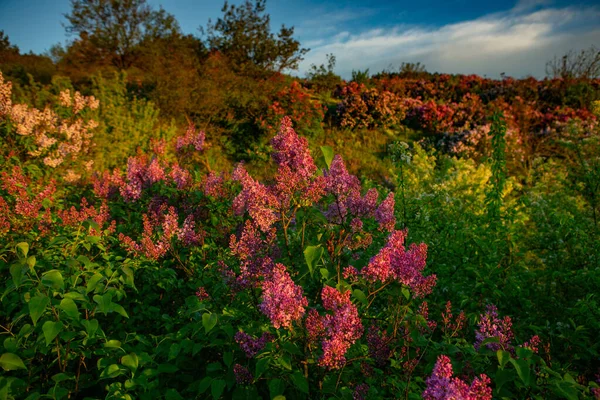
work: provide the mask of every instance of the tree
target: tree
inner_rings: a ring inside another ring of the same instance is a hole
[[[156,11],[146,4],[146,0],[71,0],[72,9],[70,14],[64,14],[69,23],[66,29],[69,34],[78,34],[82,42],[88,41],[97,51],[101,57],[120,69],[125,69],[131,66],[135,59],[138,45],[148,36],[160,37],[179,33],[180,29],[174,17],[161,9]]]
[[[572,50],[560,58],[555,57],[546,63],[546,71],[547,75],[553,78],[574,79],[593,79],[600,78],[600,50],[594,46],[589,47],[591,48],[576,52]]]
[[[300,47],[300,43],[293,38],[294,28],[288,28],[283,25],[276,36],[270,30],[270,16],[265,13],[266,5],[266,0],[247,0],[239,6],[229,5],[226,0],[222,9],[224,15],[214,23],[209,19],[206,31],[206,38],[207,47],[220,52],[227,56],[232,64],[238,72],[253,75],[263,72],[281,72],[287,69],[295,70],[308,50]]]

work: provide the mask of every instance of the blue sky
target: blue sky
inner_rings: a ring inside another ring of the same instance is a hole
[[[454,73],[475,73],[497,78],[501,72],[517,77],[531,75],[543,78],[545,62],[572,49],[583,49],[595,44],[600,46],[600,5],[595,1],[532,0],[506,1],[429,0],[407,1],[391,1],[373,0],[368,3],[364,1],[267,0],[267,12],[272,16],[272,27],[275,31],[282,24],[296,27],[296,37],[304,47],[311,48],[297,74],[304,75],[309,65],[326,63],[326,54],[333,53],[337,59],[336,72],[346,78],[355,70],[369,69],[371,73],[396,68],[403,62],[421,62],[431,71]],[[70,10],[70,0],[0,0],[0,27],[23,52],[43,52],[56,43],[65,43],[69,40],[61,23],[65,22],[63,15]],[[219,0],[147,0],[154,7],[161,6],[176,16],[184,32],[198,34],[198,26],[204,26],[209,18],[218,19],[223,2]]]

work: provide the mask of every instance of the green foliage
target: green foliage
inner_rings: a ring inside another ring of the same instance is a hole
[[[270,31],[270,16],[265,14],[266,6],[266,0],[245,0],[241,5],[237,5],[225,3],[222,9],[223,17],[218,19],[215,23],[209,22],[206,29],[206,39],[207,47],[219,51],[227,57],[236,71],[248,76],[260,76],[266,72],[279,72],[296,69],[303,56],[308,50],[300,47],[300,43],[293,38],[294,29],[282,26],[277,36]]]
[[[149,140],[172,139],[176,129],[173,124],[164,124],[159,118],[159,111],[152,102],[134,97],[129,96],[126,86],[126,73],[119,73],[108,77],[100,75],[93,78],[93,92],[100,102],[98,113],[100,125],[94,139],[96,145],[93,151],[93,159],[97,170],[101,171],[114,168],[125,164],[128,157],[138,150],[144,151],[150,148]]]

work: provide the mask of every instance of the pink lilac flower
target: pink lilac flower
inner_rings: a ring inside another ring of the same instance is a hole
[[[198,288],[195,294],[197,298],[201,301],[207,300],[210,299],[210,295],[207,293],[205,288],[203,287],[198,287]]]
[[[404,248],[404,243],[407,233],[404,229],[403,231],[395,231],[390,235],[386,244],[370,261],[368,265],[361,271],[362,275],[369,281],[374,282],[379,281],[384,282],[390,279],[395,280],[412,289],[416,297],[422,297],[431,293],[436,282],[436,276],[432,275],[425,277],[421,274],[426,264],[427,250],[427,246],[424,244],[417,245],[412,243],[408,251]]]
[[[363,383],[356,386],[354,391],[353,394],[353,400],[365,400],[367,397],[370,388],[368,384],[364,383]]]
[[[216,198],[220,198],[224,196],[224,189],[223,185],[224,179],[222,174],[216,174],[215,172],[211,171],[206,177],[204,184],[204,194]]]
[[[249,370],[245,367],[239,364],[235,364],[233,368],[233,370],[235,377],[236,383],[240,385],[251,384],[253,380],[253,377]]]
[[[309,309],[307,317],[305,321],[305,326],[307,333],[307,338],[309,342],[316,342],[320,338],[321,338],[324,332],[323,320],[322,318],[315,309]]]
[[[186,147],[191,145],[196,151],[202,151],[204,147],[205,137],[205,133],[201,131],[202,132],[196,132],[194,125],[190,124],[187,129],[184,135],[177,138],[176,143],[176,150],[178,153],[183,151]]]
[[[422,395],[423,399],[428,400],[450,400],[454,399],[475,400],[492,400],[492,390],[489,386],[491,381],[484,373],[475,379],[470,386],[458,378],[452,378],[453,370],[450,359],[444,355],[439,355],[431,376],[426,381],[427,386]]]
[[[352,195],[360,192],[360,182],[356,176],[349,174],[340,155],[335,155],[328,170],[325,175],[326,179],[326,188],[327,192],[332,194],[342,201]]]
[[[276,248],[275,244],[276,236],[276,232],[274,228],[269,231],[264,239],[255,223],[250,220],[247,220],[241,233],[239,239],[235,235],[231,235],[230,240],[230,247],[232,254],[240,260],[240,275],[236,282],[243,287],[253,286],[257,286],[261,277],[268,275],[274,266],[272,259],[273,253]]]
[[[343,273],[342,271],[343,278],[351,282],[356,282],[358,278],[358,272],[356,268],[352,266],[347,266],[349,267],[344,268]]]
[[[377,206],[378,193],[376,189],[372,188],[367,191],[367,193],[362,198],[359,193],[351,193],[347,200],[347,207],[350,212],[356,216],[367,217],[372,217],[375,210]]]
[[[375,212],[375,218],[379,225],[379,229],[391,232],[393,232],[396,221],[394,214],[394,210],[395,202],[393,193],[389,193],[385,200],[381,203]]]
[[[191,177],[190,172],[185,169],[181,168],[178,163],[174,163],[171,168],[170,176],[173,181],[176,185],[177,189],[182,190],[189,186],[191,182]]]
[[[322,343],[323,354],[319,360],[319,365],[329,369],[340,369],[346,362],[345,354],[352,344],[362,336],[363,330],[363,326],[356,307],[352,304],[349,297],[350,292],[341,293],[333,287],[325,286],[322,291],[321,295],[324,308],[333,313],[323,316],[324,336]]]
[[[369,329],[367,336],[367,342],[370,356],[374,361],[376,366],[380,368],[384,367],[387,363],[392,354],[390,346],[391,339],[388,335],[386,331],[381,332],[376,326],[372,325]]]
[[[158,159],[154,158],[151,162],[147,168],[146,173],[146,179],[150,184],[165,180],[165,173]]]
[[[269,342],[273,341],[273,336],[269,333],[266,332],[262,334],[260,338],[256,339],[250,335],[246,333],[240,331],[235,334],[234,338],[236,342],[245,353],[248,358],[251,358],[257,355],[265,346]]]
[[[533,335],[530,340],[524,343],[523,343],[522,347],[525,348],[532,350],[534,353],[538,353],[539,349],[539,345],[541,344],[541,340],[539,336],[537,335]]]
[[[184,221],[183,225],[179,231],[178,236],[179,240],[186,246],[192,246],[196,245],[200,243],[204,237],[204,231],[197,232],[193,215],[188,215]]]
[[[262,288],[263,292],[262,297],[262,302],[259,306],[260,310],[269,317],[274,327],[278,328],[282,327],[287,328],[291,327],[292,323],[302,318],[305,312],[305,308],[308,304],[308,300],[303,295],[303,291],[302,287],[295,284],[286,270],[285,266],[281,264],[275,264],[272,274],[263,281]]]
[[[494,305],[488,305],[485,314],[480,315],[480,321],[478,325],[478,330],[476,330],[476,340],[474,346],[477,351],[485,339],[492,338],[498,338],[499,343],[489,343],[486,345],[488,349],[495,351],[502,349],[510,351],[513,349],[510,342],[514,337],[512,330],[512,322],[510,316],[505,316],[502,320],[498,316],[497,307]]]
[[[233,200],[233,208],[237,215],[241,214],[246,210],[257,225],[264,232],[268,231],[278,218],[274,210],[278,205],[277,197],[265,186],[253,179],[248,173],[241,163],[235,170],[232,177],[242,184],[242,192]]]
[[[292,127],[292,120],[287,116],[282,119],[279,132],[271,141],[274,151],[272,155],[273,160],[280,166],[286,166],[303,180],[306,181],[315,173],[317,169],[308,147],[308,141],[304,138],[298,136]]]

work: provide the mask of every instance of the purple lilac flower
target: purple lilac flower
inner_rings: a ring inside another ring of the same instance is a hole
[[[262,297],[262,302],[259,307],[262,312],[269,317],[274,327],[278,328],[282,327],[287,328],[291,327],[292,323],[300,319],[304,314],[309,301],[303,295],[303,288],[295,284],[286,270],[285,266],[279,263],[274,266],[272,274],[263,281],[262,288],[263,292]]]
[[[488,305],[485,314],[480,315],[480,321],[478,325],[478,330],[476,330],[476,340],[474,346],[477,351],[485,339],[497,337],[500,343],[489,343],[486,345],[488,349],[496,351],[501,349],[511,351],[513,348],[510,342],[514,337],[512,330],[512,322],[510,316],[505,316],[502,320],[498,316],[498,311],[496,305]]]
[[[253,380],[253,377],[249,370],[245,367],[239,364],[235,364],[233,368],[234,373],[235,377],[236,383],[240,385],[251,384]]]
[[[236,342],[245,353],[248,358],[251,358],[257,355],[265,346],[269,342],[273,340],[273,336],[266,332],[262,334],[260,338],[256,339],[250,335],[246,333],[242,332],[237,332],[234,337]]]
[[[346,362],[345,354],[352,344],[362,336],[363,330],[363,326],[356,307],[352,304],[349,297],[350,292],[341,293],[333,287],[325,286],[322,291],[321,295],[324,308],[332,312],[332,314],[325,315],[322,320],[324,328],[324,335],[325,339],[322,342],[323,355],[319,360],[319,365],[329,369],[340,369]]]
[[[393,232],[396,221],[394,214],[394,207],[395,205],[394,194],[390,192],[386,198],[379,206],[375,212],[375,218],[379,225],[379,229],[391,232]]]
[[[453,371],[450,359],[444,355],[439,355],[431,376],[426,381],[427,387],[422,396],[424,400],[449,400],[454,399],[477,400],[492,400],[492,390],[489,386],[491,381],[484,373],[475,379],[470,386],[458,378],[452,378]]]
[[[370,388],[368,384],[364,383],[363,383],[356,386],[354,391],[353,394],[353,400],[365,400],[367,397]]]
[[[380,368],[384,367],[387,363],[392,354],[390,346],[391,338],[388,336],[386,331],[381,332],[376,326],[372,325],[369,329],[367,336],[367,342],[370,356],[375,361],[375,365]]]

